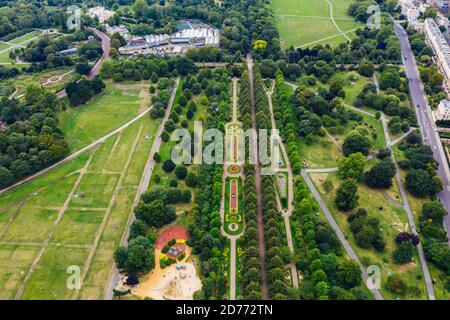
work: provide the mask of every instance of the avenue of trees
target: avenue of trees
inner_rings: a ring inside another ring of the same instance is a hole
[[[283,250],[282,243],[285,243],[285,236],[283,230],[283,224],[282,217],[278,210],[276,198],[275,182],[273,176],[263,175],[261,184],[262,200],[262,206],[264,226],[264,240],[266,251],[264,264],[266,269],[267,279],[269,286],[269,293],[272,299],[280,300],[287,298],[287,288],[284,276],[284,266],[291,261],[289,250],[287,255],[282,255]],[[262,77],[259,68],[255,66],[254,71],[254,76],[256,124],[258,129],[272,129],[268,98],[264,90]],[[261,156],[260,160],[264,161]]]

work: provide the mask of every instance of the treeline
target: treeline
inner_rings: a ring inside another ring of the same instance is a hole
[[[103,61],[99,74],[102,79],[112,79],[117,82],[125,80],[133,80],[137,81],[150,79],[154,82],[158,81],[158,77],[168,77],[172,76],[192,74],[196,73],[197,68],[191,59],[185,57],[161,58],[150,57],[146,58],[142,56],[139,56],[134,58],[114,61]]]
[[[423,204],[421,213],[419,217],[419,224],[424,246],[424,249],[427,259],[433,263],[436,267],[444,272],[444,277],[441,277],[444,283],[444,287],[448,293],[450,290],[450,249],[447,243],[448,241],[446,231],[443,226],[444,219],[447,215],[447,213],[440,202],[436,201],[432,201]]]
[[[399,167],[407,171],[407,174],[405,180],[405,185],[408,191],[415,196],[422,198],[432,197],[440,192],[443,187],[443,183],[439,176],[436,173],[438,165],[437,161],[433,157],[433,152],[430,146],[423,144],[421,136],[418,132],[413,132],[408,135],[404,141],[400,142],[398,148],[404,151],[405,159],[398,161]]]
[[[16,37],[22,35],[21,30],[25,30],[26,31],[32,28],[42,28],[42,29],[55,27],[58,28],[66,29],[67,14],[65,10],[57,11],[50,10],[40,1],[20,1],[20,3],[16,2],[8,1],[6,6],[2,8],[2,13],[0,19],[0,37],[8,36],[8,39],[1,39],[7,41],[11,40],[10,36]]]
[[[291,261],[289,253],[286,258],[281,255],[282,249],[282,244],[286,242],[286,238],[284,233],[282,216],[278,210],[276,198],[275,181],[272,175],[263,175],[261,185],[263,213],[264,231],[266,253],[264,262],[267,274],[267,279],[269,286],[269,294],[272,299],[281,300],[287,298],[287,287],[284,274],[284,266]],[[272,128],[268,98],[264,89],[262,77],[258,67],[254,67],[254,89],[255,101],[256,123],[258,130],[265,129],[270,132]],[[266,161],[270,160],[270,154],[268,154],[266,160],[260,153],[260,165],[263,167],[271,166]],[[268,136],[267,147],[269,153],[270,149],[270,138]],[[260,148],[263,142],[258,141]]]
[[[295,257],[297,268],[302,271],[304,278],[301,283],[300,290],[301,299],[310,300],[367,300],[372,299],[370,293],[362,284],[361,272],[357,263],[344,256],[344,252],[334,232],[329,225],[319,220],[316,213],[319,209],[318,205],[311,197],[309,190],[301,178],[295,181],[294,211],[291,218],[295,249]]]
[[[228,244],[220,231],[222,224],[220,213],[220,207],[222,192],[222,181],[223,167],[219,165],[212,165],[202,164],[199,168],[198,188],[195,197],[195,204],[193,208],[188,227],[190,235],[189,245],[193,248],[193,253],[199,256],[202,277],[202,290],[193,295],[195,299],[222,299],[227,290],[227,285],[225,275],[228,269],[228,262],[224,257],[224,251]],[[182,87],[183,91],[182,95],[188,98],[190,90],[195,91],[194,85],[204,82],[222,88],[212,95],[208,95],[208,112],[211,116],[204,119],[207,128],[217,128],[224,131],[224,122],[228,121],[230,112],[228,105],[230,97],[229,85],[230,81],[228,73],[224,68],[214,70],[202,69],[195,75],[187,76]],[[207,90],[208,85],[201,86],[203,94]],[[191,102],[186,101],[187,105]]]
[[[243,282],[243,295],[245,299],[254,300],[258,300],[262,299],[261,286],[261,264],[259,247],[258,242],[259,238],[257,222],[257,206],[256,189],[254,175],[254,165],[247,163],[244,167],[244,174],[245,176],[243,188],[244,213],[245,219],[245,228],[243,237],[240,244],[244,251],[242,258],[242,270],[241,270]],[[245,131],[252,127],[251,113],[250,86],[246,64],[240,83],[239,100],[239,117]],[[245,153],[247,156],[251,152],[249,143],[246,140]]]
[[[273,101],[274,115],[277,122],[277,128],[280,130],[281,136],[286,147],[286,151],[288,155],[292,169],[294,174],[299,174],[302,168],[297,145],[296,132],[298,131],[296,118],[293,109],[289,87],[285,84],[283,75],[278,71],[275,81],[275,89],[273,97]]]
[[[15,99],[3,98],[0,102],[0,123],[6,126],[6,130],[0,133],[0,187],[5,187],[62,159],[69,153],[68,146],[58,125],[58,119],[56,113],[62,106],[56,96],[37,85],[32,84],[27,87],[25,95],[25,102],[22,103]]]
[[[411,28],[407,28],[406,30],[408,34],[411,48],[416,58],[416,62],[418,63],[419,71],[421,79],[424,84],[424,88],[429,102],[432,108],[436,108],[440,101],[445,98],[445,94],[442,88],[444,80],[444,76],[440,73],[439,69],[433,61],[434,55],[433,49],[425,43],[425,35],[419,33]]]

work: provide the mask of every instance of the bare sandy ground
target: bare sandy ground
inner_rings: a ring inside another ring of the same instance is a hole
[[[148,297],[157,300],[169,299],[170,300],[192,300],[195,292],[201,289],[201,282],[196,273],[196,269],[192,262],[185,262],[189,256],[192,249],[188,246],[185,259],[181,262],[179,262],[163,269],[160,268],[159,264],[160,250],[155,250],[155,268],[150,273],[147,279],[143,281],[140,285],[132,289],[132,294],[136,295],[142,298]],[[176,270],[176,266],[183,266],[185,269]]]

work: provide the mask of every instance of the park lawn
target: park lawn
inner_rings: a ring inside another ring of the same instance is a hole
[[[89,152],[87,152],[65,164],[51,170],[39,177],[23,184],[5,193],[0,195],[0,208],[6,208],[12,205],[16,202],[32,195],[42,189],[48,188],[52,185],[57,181],[74,172],[82,168],[86,162],[89,156]]]
[[[361,123],[362,126],[366,126],[373,127],[377,133],[377,137],[373,143],[372,148],[374,150],[378,150],[386,145],[386,142],[383,127],[381,120],[378,120],[373,117],[354,111],[361,115],[363,119]],[[337,131],[328,129],[331,135],[335,138],[338,143],[342,145],[344,143],[345,139],[352,130],[354,126],[359,122],[355,121],[350,121],[347,125],[343,126],[339,126]]]
[[[318,88],[325,88],[328,92],[330,84],[333,80],[341,80],[344,84],[343,90],[345,91],[345,96],[343,100],[347,104],[352,105],[356,99],[358,95],[363,89],[365,85],[369,83],[373,83],[372,79],[360,75],[355,71],[342,71],[335,73],[325,84],[318,79],[316,79],[316,85],[312,86],[306,85],[311,89],[317,92]],[[301,76],[295,83],[298,85],[304,85],[305,76]],[[356,82],[352,82],[348,79],[351,72],[353,74],[358,78]]]
[[[27,200],[26,205],[31,207],[35,206],[46,207],[61,207],[66,200],[67,196],[72,189],[74,184],[78,177],[78,173],[75,173],[56,181],[47,188]],[[55,192],[56,189],[59,192]]]
[[[105,211],[77,210],[66,210],[55,232],[52,236],[51,241],[54,242],[64,244],[84,244],[91,245],[94,241],[95,233],[103,218]]]
[[[303,161],[304,160],[308,164],[308,168],[332,167],[336,167],[339,160],[343,155],[342,154],[335,144],[326,137],[322,137],[315,135],[312,138],[311,143],[307,143],[304,138],[300,137],[297,138],[297,146],[300,160]]]
[[[317,44],[329,44],[336,47],[339,43],[348,41],[346,37],[340,33],[330,18],[330,8],[326,0],[304,0],[300,1],[290,0],[271,0],[270,3],[275,16],[275,20],[277,28],[280,34],[281,46],[285,48],[291,45],[295,47],[308,45],[313,46]],[[351,0],[333,0],[331,3],[333,7],[333,15],[336,22],[343,32],[355,29],[359,26],[347,13],[347,9],[352,2]],[[347,33],[348,37],[353,38],[355,32]]]
[[[83,177],[69,205],[69,209],[82,207],[93,208],[106,208],[109,204],[111,195],[117,183],[119,178],[118,174],[109,174],[87,173]]]
[[[0,63],[5,63],[12,64],[14,62],[9,56],[9,52],[5,52],[1,54],[0,55]]]
[[[407,293],[402,299],[427,299],[427,294],[425,284],[422,280],[418,280],[418,278],[423,279],[422,271],[419,259],[416,253],[412,262],[401,266],[395,264],[392,259],[392,253],[396,247],[395,239],[398,233],[410,229],[404,229],[407,225],[407,217],[405,211],[386,200],[380,192],[369,188],[362,184],[358,184],[359,206],[365,208],[370,216],[375,217],[380,221],[380,226],[383,237],[386,243],[386,247],[384,252],[379,252],[373,249],[363,249],[357,245],[353,235],[349,228],[349,224],[347,220],[348,213],[340,212],[334,204],[335,190],[329,198],[325,193],[322,186],[322,182],[329,179],[333,184],[336,191],[341,182],[336,173],[327,173],[315,174],[310,174],[311,178],[334,217],[364,266],[375,265],[380,267],[382,275],[382,286],[381,290],[382,294],[385,299],[398,299],[397,295],[393,294],[385,289],[385,283],[387,276],[394,273],[398,273],[410,288],[415,287],[420,290],[420,295],[416,296],[409,296]],[[410,292],[416,291],[411,289]]]
[[[5,49],[10,47],[11,46],[5,43],[0,43],[0,50],[5,50]]]
[[[0,300],[9,300],[13,299],[20,285],[39,250],[39,247],[25,246],[2,244],[0,247],[0,268],[2,271],[0,274]]]
[[[69,265],[77,265],[82,269],[87,260],[88,249],[74,249],[73,245],[92,245],[96,236],[100,237],[78,298],[102,299],[114,264],[113,257],[115,249],[121,242],[129,221],[141,176],[146,163],[158,122],[145,116],[124,130],[121,141],[124,145],[137,143],[122,184],[119,189],[115,198],[111,199],[118,180],[118,174],[102,173],[103,168],[109,168],[111,162],[118,162],[121,157],[128,158],[132,147],[125,152],[120,152],[120,144],[112,151],[117,135],[106,140],[98,149],[99,157],[95,154],[91,163],[82,179],[77,191],[89,195],[83,198],[73,198],[69,204],[69,209],[65,211],[50,240],[49,245],[39,263],[40,268],[35,270],[25,288],[23,299],[67,299],[75,297],[75,291],[66,289],[67,275],[66,270]],[[4,206],[1,210],[8,209],[5,215],[0,215],[0,226],[6,231],[2,241],[44,241],[58,213],[46,208],[52,206],[61,206],[73,186],[78,174],[69,174],[78,171],[91,153],[87,152],[81,156],[62,166],[51,170],[45,175],[29,182],[0,197]],[[16,283],[7,285],[12,287],[11,292],[3,292],[8,297],[16,294],[21,278]],[[11,217],[20,208],[17,200],[26,200],[20,212],[7,227]],[[105,210],[93,209],[105,206],[112,205],[108,217]],[[75,261],[68,259],[64,252],[68,252]],[[0,287],[6,281],[0,275]],[[0,263],[4,254],[0,246]],[[33,225],[33,232],[29,232],[30,225]],[[39,251],[39,245],[31,247]],[[83,206],[90,207],[85,210],[79,208]],[[22,270],[24,278],[27,270]],[[95,164],[95,171],[90,167]],[[54,245],[58,245],[56,253]],[[34,196],[28,199],[29,194]],[[144,138],[150,135],[150,139]],[[101,224],[105,227],[100,229]]]
[[[41,299],[44,300],[63,300],[70,299],[76,291],[67,287],[67,280],[71,274],[67,272],[68,266],[77,266],[82,270],[85,261],[88,255],[89,249],[83,248],[49,247],[44,253],[39,264],[39,268],[36,268],[28,282],[22,295],[22,299],[27,300]]]
[[[16,44],[21,44],[40,34],[42,32],[38,31],[33,31],[31,32],[30,32],[14,39],[10,41],[9,42],[9,43]]]
[[[2,241],[29,242],[38,242],[43,241],[47,238],[48,233],[56,219],[58,214],[58,210],[41,209],[30,207],[23,207],[17,216],[8,227],[2,238]],[[31,225],[32,229],[30,230]]]
[[[113,131],[133,118],[140,112],[144,111],[150,104],[147,98],[149,84],[143,81],[129,84],[118,84],[108,81],[104,92],[95,96],[86,104],[73,108],[69,108],[64,112],[59,114],[60,126],[67,140],[72,151],[78,150],[99,138]]]

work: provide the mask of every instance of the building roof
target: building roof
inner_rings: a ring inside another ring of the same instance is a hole
[[[438,47],[437,49],[439,50],[445,61],[443,61],[450,69],[450,49],[443,35],[435,21],[431,18],[427,18],[425,21],[425,24],[429,31],[431,32],[432,36]]]

